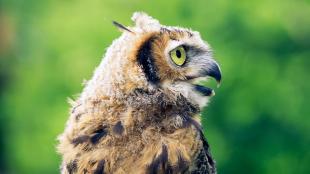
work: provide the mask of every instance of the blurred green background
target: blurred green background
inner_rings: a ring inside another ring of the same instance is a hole
[[[98,65],[105,50],[120,34],[111,23],[112,19],[131,26],[130,17],[134,11],[144,11],[158,19],[162,24],[189,27],[200,32],[203,38],[209,42],[215,51],[215,56],[223,69],[223,81],[209,107],[205,109],[203,119],[206,135],[211,145],[213,154],[216,160],[219,173],[288,173],[310,173],[310,106],[308,101],[310,97],[310,0],[238,0],[234,1],[224,0],[200,0],[196,1],[176,0],[146,0],[109,0],[0,0],[0,173],[18,174],[59,173],[60,158],[55,151],[57,135],[63,131],[68,116],[69,108],[66,97],[72,97],[81,92],[83,79],[90,79],[94,68]]]

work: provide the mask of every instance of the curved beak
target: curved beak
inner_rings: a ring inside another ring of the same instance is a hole
[[[195,90],[199,92],[204,96],[211,96],[215,95],[215,94],[214,90],[208,87],[196,84],[195,84],[195,80],[200,78],[209,77],[213,77],[217,82],[219,87],[222,77],[220,68],[217,62],[213,61],[211,62],[209,62],[206,68],[200,71],[199,75],[195,76],[186,76],[186,82],[187,80],[191,81],[192,85],[193,85]],[[194,81],[192,81],[193,79]]]
[[[204,75],[212,77],[216,80],[218,84],[220,84],[222,77],[220,68],[218,64],[214,61],[215,62],[210,63],[208,69],[206,69],[203,73]]]

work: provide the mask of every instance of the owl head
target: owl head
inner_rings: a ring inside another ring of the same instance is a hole
[[[212,89],[205,86],[197,85],[196,80],[204,78],[213,78],[220,83],[221,79],[221,72],[218,63],[212,58],[212,51],[209,45],[201,39],[199,32],[184,28],[160,25],[159,21],[141,12],[135,12],[132,17],[135,25],[126,27],[116,22],[112,22],[122,31],[122,34],[108,49],[101,63],[95,72],[94,76],[88,83],[82,95],[89,97],[107,96],[119,98],[122,98],[138,89],[148,91],[157,90],[183,96],[191,103],[200,107],[203,107],[214,93]]]

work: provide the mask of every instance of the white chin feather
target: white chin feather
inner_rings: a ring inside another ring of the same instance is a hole
[[[191,103],[199,105],[199,106],[201,109],[208,104],[209,100],[209,96],[205,96],[201,95],[198,91],[195,90],[193,85],[189,83],[183,82],[175,82],[177,83],[169,84],[164,84],[163,87],[168,89],[176,93],[181,94],[191,102]]]

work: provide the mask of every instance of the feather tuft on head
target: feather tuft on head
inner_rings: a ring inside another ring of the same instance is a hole
[[[158,20],[155,19],[143,12],[135,12],[132,17],[131,19],[135,22],[136,27],[142,29],[144,31],[158,30],[160,28],[160,24]]]

